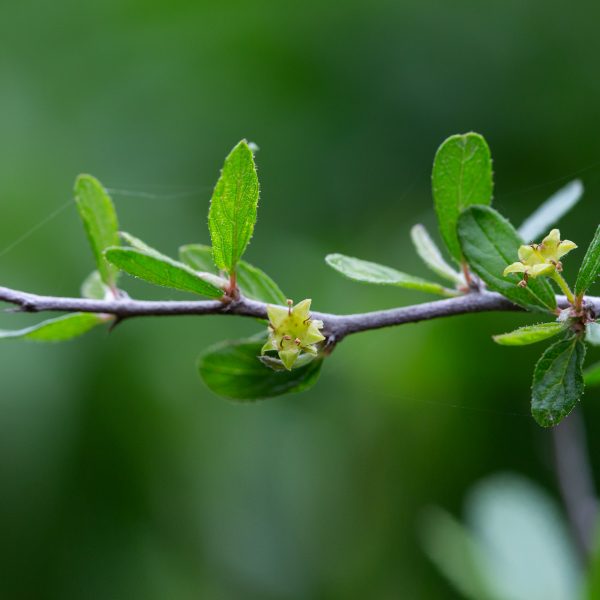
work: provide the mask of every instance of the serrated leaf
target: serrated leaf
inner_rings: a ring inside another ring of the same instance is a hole
[[[217,299],[223,295],[223,291],[218,285],[219,278],[213,275],[207,274],[200,275],[185,265],[164,256],[158,256],[154,253],[149,253],[133,248],[109,248],[106,252],[106,256],[109,262],[131,275],[157,285],[186,292],[190,292]],[[215,284],[207,280],[209,276],[215,280]]]
[[[111,199],[106,191],[97,179],[89,175],[83,174],[78,176],[75,183],[75,196],[76,204],[95,258],[98,270],[104,283],[110,287],[114,287],[118,273],[116,269],[105,260],[104,252],[108,247],[119,246],[118,223],[115,209]]]
[[[582,196],[584,191],[582,182],[579,180],[573,180],[555,193],[534,211],[521,225],[518,229],[518,233],[526,243],[530,243],[547,234],[551,227],[556,223],[569,211],[576,205]]]
[[[418,254],[425,264],[435,273],[441,277],[459,285],[464,285],[464,280],[461,274],[457,271],[445,261],[439,249],[432,239],[424,226],[419,223],[411,228],[411,238]]]
[[[516,231],[509,221],[492,208],[483,206],[472,206],[461,214],[458,224],[458,231],[464,255],[471,269],[485,282],[489,289],[502,294],[513,302],[530,310],[541,310],[554,311],[556,304],[555,294],[547,281],[542,278],[530,279],[527,286],[523,288],[517,285],[519,279],[514,275],[503,277],[504,268],[517,259],[517,251],[522,242]]]
[[[255,224],[259,194],[259,184],[253,154],[246,141],[242,139],[227,157],[212,196],[209,213],[209,227],[212,244],[214,264],[220,269],[229,272],[234,271],[252,236]]]
[[[549,427],[557,425],[564,417],[568,415],[582,396],[584,389],[584,382],[582,370],[583,361],[585,356],[585,345],[577,336],[571,336],[552,345],[545,351],[535,367],[532,388],[532,414],[535,420],[543,427]]]
[[[248,401],[272,397],[288,393],[304,391],[313,386],[317,381],[323,360],[317,359],[300,368],[289,371],[275,371],[261,363],[259,359],[262,343],[252,339],[223,342],[210,348],[201,355],[198,368],[202,378],[211,391],[219,395],[236,400]]]
[[[389,267],[360,259],[336,253],[327,255],[325,259],[328,265],[349,279],[363,283],[400,287],[446,296],[457,296],[459,292],[446,288],[439,284],[406,274]]]
[[[83,282],[81,288],[81,293],[84,298],[94,299],[98,299],[102,300],[113,295],[110,288],[103,282],[99,272],[94,270]]]
[[[595,386],[600,385],[600,362],[594,364],[587,368],[584,372],[584,382],[586,385]]]
[[[452,136],[445,140],[436,152],[432,175],[432,184],[435,208],[438,217],[440,232],[452,256],[459,262],[463,258],[457,234],[457,224],[460,213],[469,206],[475,204],[490,205],[492,200],[493,186],[492,163],[489,147],[481,135],[472,132],[465,134]]]
[[[287,301],[286,297],[274,281],[264,272],[264,271],[242,260],[238,263],[237,274],[237,283],[243,295],[248,298],[272,304],[285,305]],[[191,244],[180,247],[179,254],[181,261],[193,269],[200,270],[214,271],[215,267],[212,261],[212,251],[209,246],[198,244]]]
[[[89,313],[75,313],[48,320],[27,328],[12,331],[0,330],[0,339],[22,339],[41,342],[55,342],[66,341],[82,335],[86,333],[95,327],[108,321],[112,318],[105,316]]]
[[[588,248],[581,264],[575,285],[574,291],[577,296],[584,294],[594,282],[600,273],[600,226],[598,226],[593,239]]]
[[[543,323],[521,327],[511,332],[493,336],[493,340],[500,345],[513,346],[521,346],[536,343],[550,338],[562,332],[567,328],[568,324],[557,322],[551,322],[549,323]]]

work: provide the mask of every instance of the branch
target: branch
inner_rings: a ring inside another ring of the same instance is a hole
[[[84,312],[116,315],[121,320],[128,318],[147,316],[211,315],[233,315],[258,318],[267,318],[267,304],[244,298],[226,303],[218,300],[204,301],[149,301],[126,298],[111,300],[101,300],[78,298],[46,296],[0,287],[0,301],[16,305],[22,312]],[[352,333],[462,314],[497,311],[519,311],[523,310],[499,294],[487,291],[470,293],[463,296],[403,307],[357,314],[343,315],[313,312],[313,317],[324,321],[324,333],[335,343]],[[600,298],[587,296],[586,301],[596,312],[600,312]],[[556,296],[559,307],[568,307],[568,300],[563,296]]]
[[[560,490],[566,509],[573,536],[583,558],[587,561],[592,554],[594,549],[595,525],[598,513],[598,500],[596,495],[583,417],[580,408],[576,408],[568,417],[552,430],[555,459],[555,468]]]

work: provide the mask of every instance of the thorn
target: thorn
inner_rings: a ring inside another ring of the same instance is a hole
[[[108,334],[112,333],[115,328],[122,322],[125,320],[125,317],[119,315],[115,315],[115,317],[113,321],[110,325],[108,329]]]

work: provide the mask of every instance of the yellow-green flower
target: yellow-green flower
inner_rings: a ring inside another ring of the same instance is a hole
[[[311,299],[306,299],[295,305],[289,300],[287,308],[268,304],[267,310],[269,321],[269,337],[262,349],[261,354],[270,351],[276,351],[286,369],[290,370],[301,354],[305,353],[316,355],[317,351],[316,344],[326,339],[319,330],[323,328],[323,321],[311,319],[310,313]]]
[[[540,244],[522,245],[518,251],[519,262],[516,262],[506,267],[503,274],[505,276],[511,273],[523,273],[523,280],[520,285],[525,285],[528,278],[535,278],[540,276],[549,275],[556,271],[562,271],[562,266],[560,259],[569,252],[578,247],[572,241],[560,239],[560,231],[554,228],[543,240]]]

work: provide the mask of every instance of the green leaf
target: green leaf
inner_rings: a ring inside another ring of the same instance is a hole
[[[216,268],[213,261],[213,253],[210,246],[201,244],[190,244],[179,247],[179,257],[181,261],[190,267],[195,270],[211,272],[215,272]]]
[[[525,326],[517,329],[511,332],[493,336],[493,340],[500,345],[513,346],[521,346],[536,343],[552,337],[564,331],[568,327],[568,323],[552,322]]]
[[[595,386],[600,385],[600,362],[594,364],[587,368],[584,372],[584,382],[586,385]]]
[[[140,239],[132,235],[127,232],[121,231],[119,234],[120,238],[129,246],[135,249],[140,250],[148,254],[163,258],[169,258],[157,250],[153,248],[144,242]],[[213,269],[208,270],[209,271]]]
[[[94,271],[83,281],[81,288],[81,293],[84,298],[103,300],[108,297],[112,297],[112,292],[110,288],[104,284],[98,271]]]
[[[418,254],[427,266],[435,273],[441,277],[459,285],[465,285],[462,275],[458,272],[445,261],[439,249],[432,239],[423,225],[417,223],[411,230],[411,238]]]
[[[600,346],[600,324],[597,322],[592,322],[587,324],[586,325],[586,334],[585,338],[587,342],[595,346]]]
[[[328,265],[348,278],[359,282],[380,285],[394,286],[447,296],[457,296],[459,292],[446,288],[439,284],[406,274],[389,267],[341,254],[328,254],[325,259]]]
[[[300,368],[289,371],[275,371],[261,363],[259,359],[262,343],[254,338],[220,343],[210,348],[202,354],[199,360],[199,372],[207,386],[215,393],[232,399],[245,401],[271,397],[289,393],[307,390],[315,384],[319,376],[323,360],[317,359]]]
[[[547,234],[551,227],[556,223],[570,210],[577,204],[583,194],[583,186],[580,180],[573,180],[554,194],[541,205],[522,224],[519,228],[518,232],[522,239],[527,243],[537,240]]]
[[[285,305],[287,301],[286,297],[274,281],[262,270],[242,260],[238,263],[237,276],[237,282],[242,294],[248,298],[272,304]],[[198,244],[191,244],[180,247],[179,254],[181,261],[193,269],[198,270],[214,271],[215,267],[212,261],[212,250],[209,246]]]
[[[584,382],[582,370],[583,361],[585,356],[585,345],[577,336],[571,336],[552,345],[545,351],[535,367],[532,390],[532,413],[535,420],[543,427],[555,426],[566,416],[570,413],[584,392]]]
[[[494,598],[486,580],[486,568],[481,559],[482,549],[471,533],[449,513],[439,508],[430,508],[424,514],[420,532],[421,542],[426,554],[439,570],[462,596],[474,600],[486,600]]]
[[[244,296],[253,299],[272,304],[281,305],[285,305],[287,301],[286,297],[274,281],[268,275],[258,268],[244,261],[240,261],[238,265],[237,274],[238,284]]]
[[[74,313],[45,321],[30,327],[19,330],[8,331],[4,330],[0,330],[0,339],[22,339],[41,342],[56,342],[69,340],[84,334],[95,327],[112,319],[112,317],[105,316],[89,313]]]
[[[452,256],[458,261],[462,260],[461,248],[457,236],[457,224],[460,213],[469,206],[475,204],[491,205],[493,186],[491,154],[489,148],[484,138],[475,132],[461,135],[454,135],[445,140],[437,151],[434,161],[432,177],[433,197],[441,234]]]
[[[118,270],[107,262],[103,253],[108,247],[119,246],[118,223],[114,206],[111,199],[98,180],[91,176],[83,174],[78,176],[75,183],[75,198],[79,213],[84,225],[96,262],[98,270],[104,283],[112,288],[116,282]]]
[[[234,271],[252,236],[255,224],[259,194],[259,184],[253,154],[246,141],[242,139],[227,157],[212,196],[209,213],[209,227],[212,243],[213,257],[216,267],[230,273]]]
[[[564,513],[549,493],[536,484],[518,475],[507,473],[501,473],[489,477],[478,483],[468,496],[465,508],[466,519],[470,532],[478,544],[479,553],[477,557],[494,600],[572,600],[581,599],[579,593],[582,571],[578,554],[564,518]]]
[[[600,271],[600,226],[598,226],[593,239],[587,250],[581,265],[577,278],[574,291],[577,296],[584,294],[594,282]]]
[[[464,255],[473,271],[485,282],[489,289],[499,292],[515,303],[531,310],[541,310],[554,311],[556,304],[555,295],[550,285],[544,278],[530,279],[527,286],[523,288],[517,285],[519,279],[514,274],[503,278],[503,272],[506,266],[517,260],[517,251],[522,242],[512,225],[493,208],[481,206],[473,206],[464,211],[459,218],[458,231]]]
[[[223,295],[223,291],[219,286],[219,278],[213,275],[207,274],[200,275],[185,265],[166,257],[132,248],[109,248],[106,252],[106,256],[109,262],[133,276],[157,285],[179,290],[198,294],[217,299]],[[208,280],[209,277],[214,279],[214,283]]]

